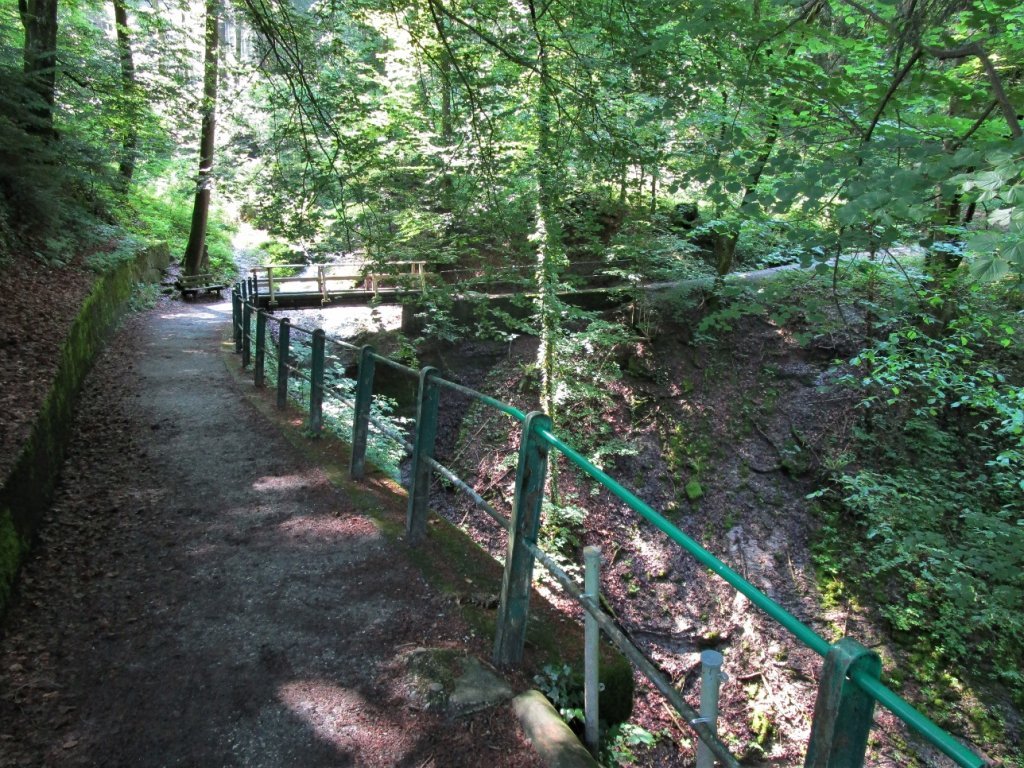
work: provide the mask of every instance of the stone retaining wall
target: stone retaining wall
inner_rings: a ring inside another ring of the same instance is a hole
[[[135,260],[125,263],[97,280],[81,308],[62,347],[57,372],[38,414],[29,438],[22,447],[15,465],[0,487],[0,618],[4,614],[18,569],[31,546],[42,518],[50,504],[70,437],[75,406],[85,378],[110,334],[124,314],[135,285],[141,282],[157,282],[171,259],[167,244],[160,244],[141,252]]]

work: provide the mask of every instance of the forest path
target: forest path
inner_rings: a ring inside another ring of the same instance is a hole
[[[88,378],[62,483],[38,548],[23,570],[18,594],[0,636],[0,766],[531,766],[539,764],[505,705],[457,719],[427,708],[409,681],[404,655],[417,646],[464,648],[472,633],[411,563],[402,543],[388,538],[236,392],[221,350],[230,321],[230,303],[162,299],[155,309],[128,318]]]

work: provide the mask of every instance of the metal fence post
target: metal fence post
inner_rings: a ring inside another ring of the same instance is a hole
[[[596,619],[587,611],[585,615],[584,666],[585,743],[592,754],[597,755],[599,750],[599,650],[600,630]],[[601,550],[600,546],[586,546],[584,550],[584,594],[592,600],[594,605],[599,605]]]
[[[242,359],[241,364],[244,369],[250,363],[251,351],[250,345],[251,341],[251,333],[250,329],[251,323],[252,305],[246,301],[243,305],[242,338]]]
[[[808,768],[861,768],[864,763],[867,741],[873,718],[874,699],[849,678],[853,670],[876,678],[880,676],[882,665],[878,655],[851,638],[844,638],[833,646],[825,658],[817,696],[809,743],[804,765]]]
[[[280,324],[277,355],[278,362],[277,377],[277,396],[276,405],[278,409],[284,409],[287,404],[288,386],[289,378],[288,359],[290,348],[290,319],[286,317],[282,319]]]
[[[256,317],[256,335],[255,350],[254,373],[254,383],[256,387],[263,387],[265,379],[265,355],[266,333],[266,313],[264,309],[258,309]]]
[[[241,332],[242,312],[242,302],[239,284],[236,284],[232,290],[232,306],[233,338],[236,353],[240,353],[242,349],[242,336]]]
[[[324,389],[325,345],[325,333],[323,329],[316,329],[312,335],[310,402],[309,430],[315,435],[319,435],[322,428],[322,408]]]
[[[527,544],[537,544],[547,467],[548,446],[539,436],[538,431],[551,429],[551,420],[544,413],[534,412],[528,415],[522,429],[511,523],[498,614],[494,653],[494,664],[504,667],[516,666],[521,662],[525,641],[534,558]]]
[[[416,425],[416,433],[412,457],[406,531],[409,542],[416,543],[425,537],[430,484],[432,470],[427,460],[433,458],[437,426],[439,399],[439,387],[433,378],[438,372],[436,368],[428,366],[421,369],[419,379]]]
[[[717,734],[717,726],[720,683],[726,679],[726,675],[720,670],[725,659],[720,652],[708,649],[701,653],[700,719],[705,720],[713,733]],[[710,748],[704,741],[700,740],[697,745],[696,764],[697,768],[713,768],[715,761],[715,757]]]
[[[375,368],[374,347],[367,345],[362,347],[359,360],[352,431],[352,450],[350,464],[350,478],[357,480],[364,478],[365,456],[367,445]]]

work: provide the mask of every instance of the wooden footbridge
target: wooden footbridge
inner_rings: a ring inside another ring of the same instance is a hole
[[[403,299],[419,294],[426,284],[426,261],[408,261],[379,264],[351,261],[314,265],[299,264],[261,265],[251,268],[249,283],[250,300],[260,307],[270,309],[295,309],[333,305],[342,306],[367,305],[371,303],[402,303]]]

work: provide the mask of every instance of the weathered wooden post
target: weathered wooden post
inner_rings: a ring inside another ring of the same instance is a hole
[[[242,359],[241,364],[243,368],[247,367],[250,361],[251,353],[251,332],[250,328],[251,324],[252,305],[247,301],[243,305],[242,337]]]
[[[254,370],[254,383],[256,387],[263,387],[265,380],[265,356],[266,334],[266,313],[264,309],[258,309],[256,317],[256,336]]]
[[[804,765],[808,768],[863,768],[869,732],[873,721],[874,698],[858,686],[849,676],[855,671],[878,679],[882,668],[879,655],[851,638],[844,638],[832,646],[823,663],[822,677],[819,684],[810,738]]]
[[[425,538],[430,484],[432,470],[427,460],[433,458],[436,434],[439,402],[439,385],[432,379],[438,372],[436,368],[428,366],[420,370],[417,404],[416,431],[411,468],[411,480],[407,513],[407,537],[410,542],[416,543]]]
[[[286,317],[281,320],[279,334],[277,354],[278,363],[277,376],[277,392],[276,405],[278,409],[284,409],[287,405],[288,386],[289,378],[288,360],[290,351],[290,319]]]
[[[534,558],[526,544],[535,545],[539,531],[547,467],[548,445],[539,436],[538,431],[551,429],[551,420],[544,413],[534,412],[528,415],[522,430],[511,523],[498,615],[494,654],[494,664],[503,667],[515,666],[521,663],[525,641]]]
[[[322,432],[322,409],[324,386],[325,348],[325,332],[321,329],[316,329],[312,335],[311,376],[310,393],[310,407],[309,428],[310,432],[317,436]]]
[[[242,334],[241,330],[242,314],[242,304],[240,284],[236,284],[232,290],[232,309],[233,337],[236,353],[240,353],[242,349]]]
[[[369,423],[371,408],[374,376],[375,372],[374,347],[366,345],[361,348],[359,361],[352,430],[352,450],[350,464],[350,478],[358,480],[363,478],[365,469],[365,456],[368,439]]]

